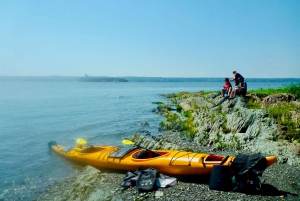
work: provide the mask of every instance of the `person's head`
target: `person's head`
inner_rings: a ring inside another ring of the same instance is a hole
[[[235,70],[231,73],[236,74],[236,71]]]
[[[229,78],[225,78],[224,80],[225,82],[229,82]]]

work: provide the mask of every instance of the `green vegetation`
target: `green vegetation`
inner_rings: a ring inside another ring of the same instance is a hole
[[[281,138],[291,141],[296,140],[300,143],[300,126],[299,122],[295,122],[293,121],[291,113],[294,111],[299,111],[299,107],[289,103],[284,103],[286,104],[282,104],[272,105],[265,108],[268,111],[269,117],[275,119],[278,124],[282,125],[282,130],[284,131],[281,137]],[[296,84],[285,87],[274,89],[266,89],[250,90],[249,93],[254,93],[261,94],[265,96],[270,95],[282,93],[288,93],[293,95],[297,98],[299,99],[300,97],[300,83]],[[252,99],[250,99],[247,104],[247,108],[252,109],[261,109],[261,107],[260,103],[256,102]]]
[[[281,93],[287,93],[292,94],[297,97],[295,98],[300,98],[300,83],[296,84],[295,84],[288,86],[275,89],[270,88],[264,89],[262,88],[254,90],[249,90],[248,93],[254,93],[270,95]]]
[[[152,104],[163,105],[165,104],[162,102],[152,102]]]
[[[251,98],[250,98],[247,103],[247,108],[250,109],[260,109],[261,108],[260,103],[256,102]]]
[[[221,141],[221,137],[220,133],[217,133],[216,145],[216,149],[219,150],[230,149],[239,150],[241,149],[240,142],[237,136],[233,136],[233,142],[231,143],[225,143]]]
[[[181,112],[183,108],[179,105],[177,105],[176,110],[177,112]]]
[[[193,122],[194,118],[192,114],[192,111],[186,111],[182,114],[186,118],[184,119],[180,118],[180,117],[178,114],[170,112],[168,112],[165,114],[166,120],[166,122],[161,121],[160,123],[160,127],[163,129],[168,130],[172,130],[172,129],[180,131],[181,133],[187,136],[192,139],[193,139],[195,135],[198,131],[196,127]]]
[[[293,111],[297,110],[296,106],[290,104],[288,105],[279,105],[274,107],[270,106],[266,108],[269,112],[269,116],[276,120],[278,124],[283,125],[284,134],[285,135],[281,137],[285,139],[291,141],[296,140],[300,141],[300,124],[293,121],[291,115],[291,111]]]
[[[296,84],[290,86],[288,90],[288,92],[294,95],[299,99],[300,97],[300,84],[299,82],[297,86]]]
[[[227,128],[227,122],[225,122],[221,125],[222,131],[222,132],[226,134],[226,133],[230,133],[230,129]]]

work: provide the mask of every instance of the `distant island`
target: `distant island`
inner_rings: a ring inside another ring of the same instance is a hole
[[[85,75],[85,76],[78,79],[77,81],[80,82],[127,82],[129,81],[123,78],[111,77],[96,77]]]

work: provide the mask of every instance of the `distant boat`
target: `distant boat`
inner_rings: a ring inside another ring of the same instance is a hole
[[[127,82],[129,81],[123,78],[111,77],[96,77],[85,75],[85,77],[82,77],[77,80],[79,82]]]

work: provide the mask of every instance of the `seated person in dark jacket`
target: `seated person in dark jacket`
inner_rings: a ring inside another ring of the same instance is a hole
[[[240,74],[235,71],[233,71],[233,77],[234,75],[233,79],[230,80],[230,82],[232,81],[236,81],[235,82],[236,87],[238,85],[240,81],[244,82],[244,77]]]
[[[237,95],[246,95],[246,89],[247,91],[246,86],[244,83],[242,79],[240,79],[238,85],[236,85],[234,89],[231,93],[229,99],[231,99],[235,97]]]

